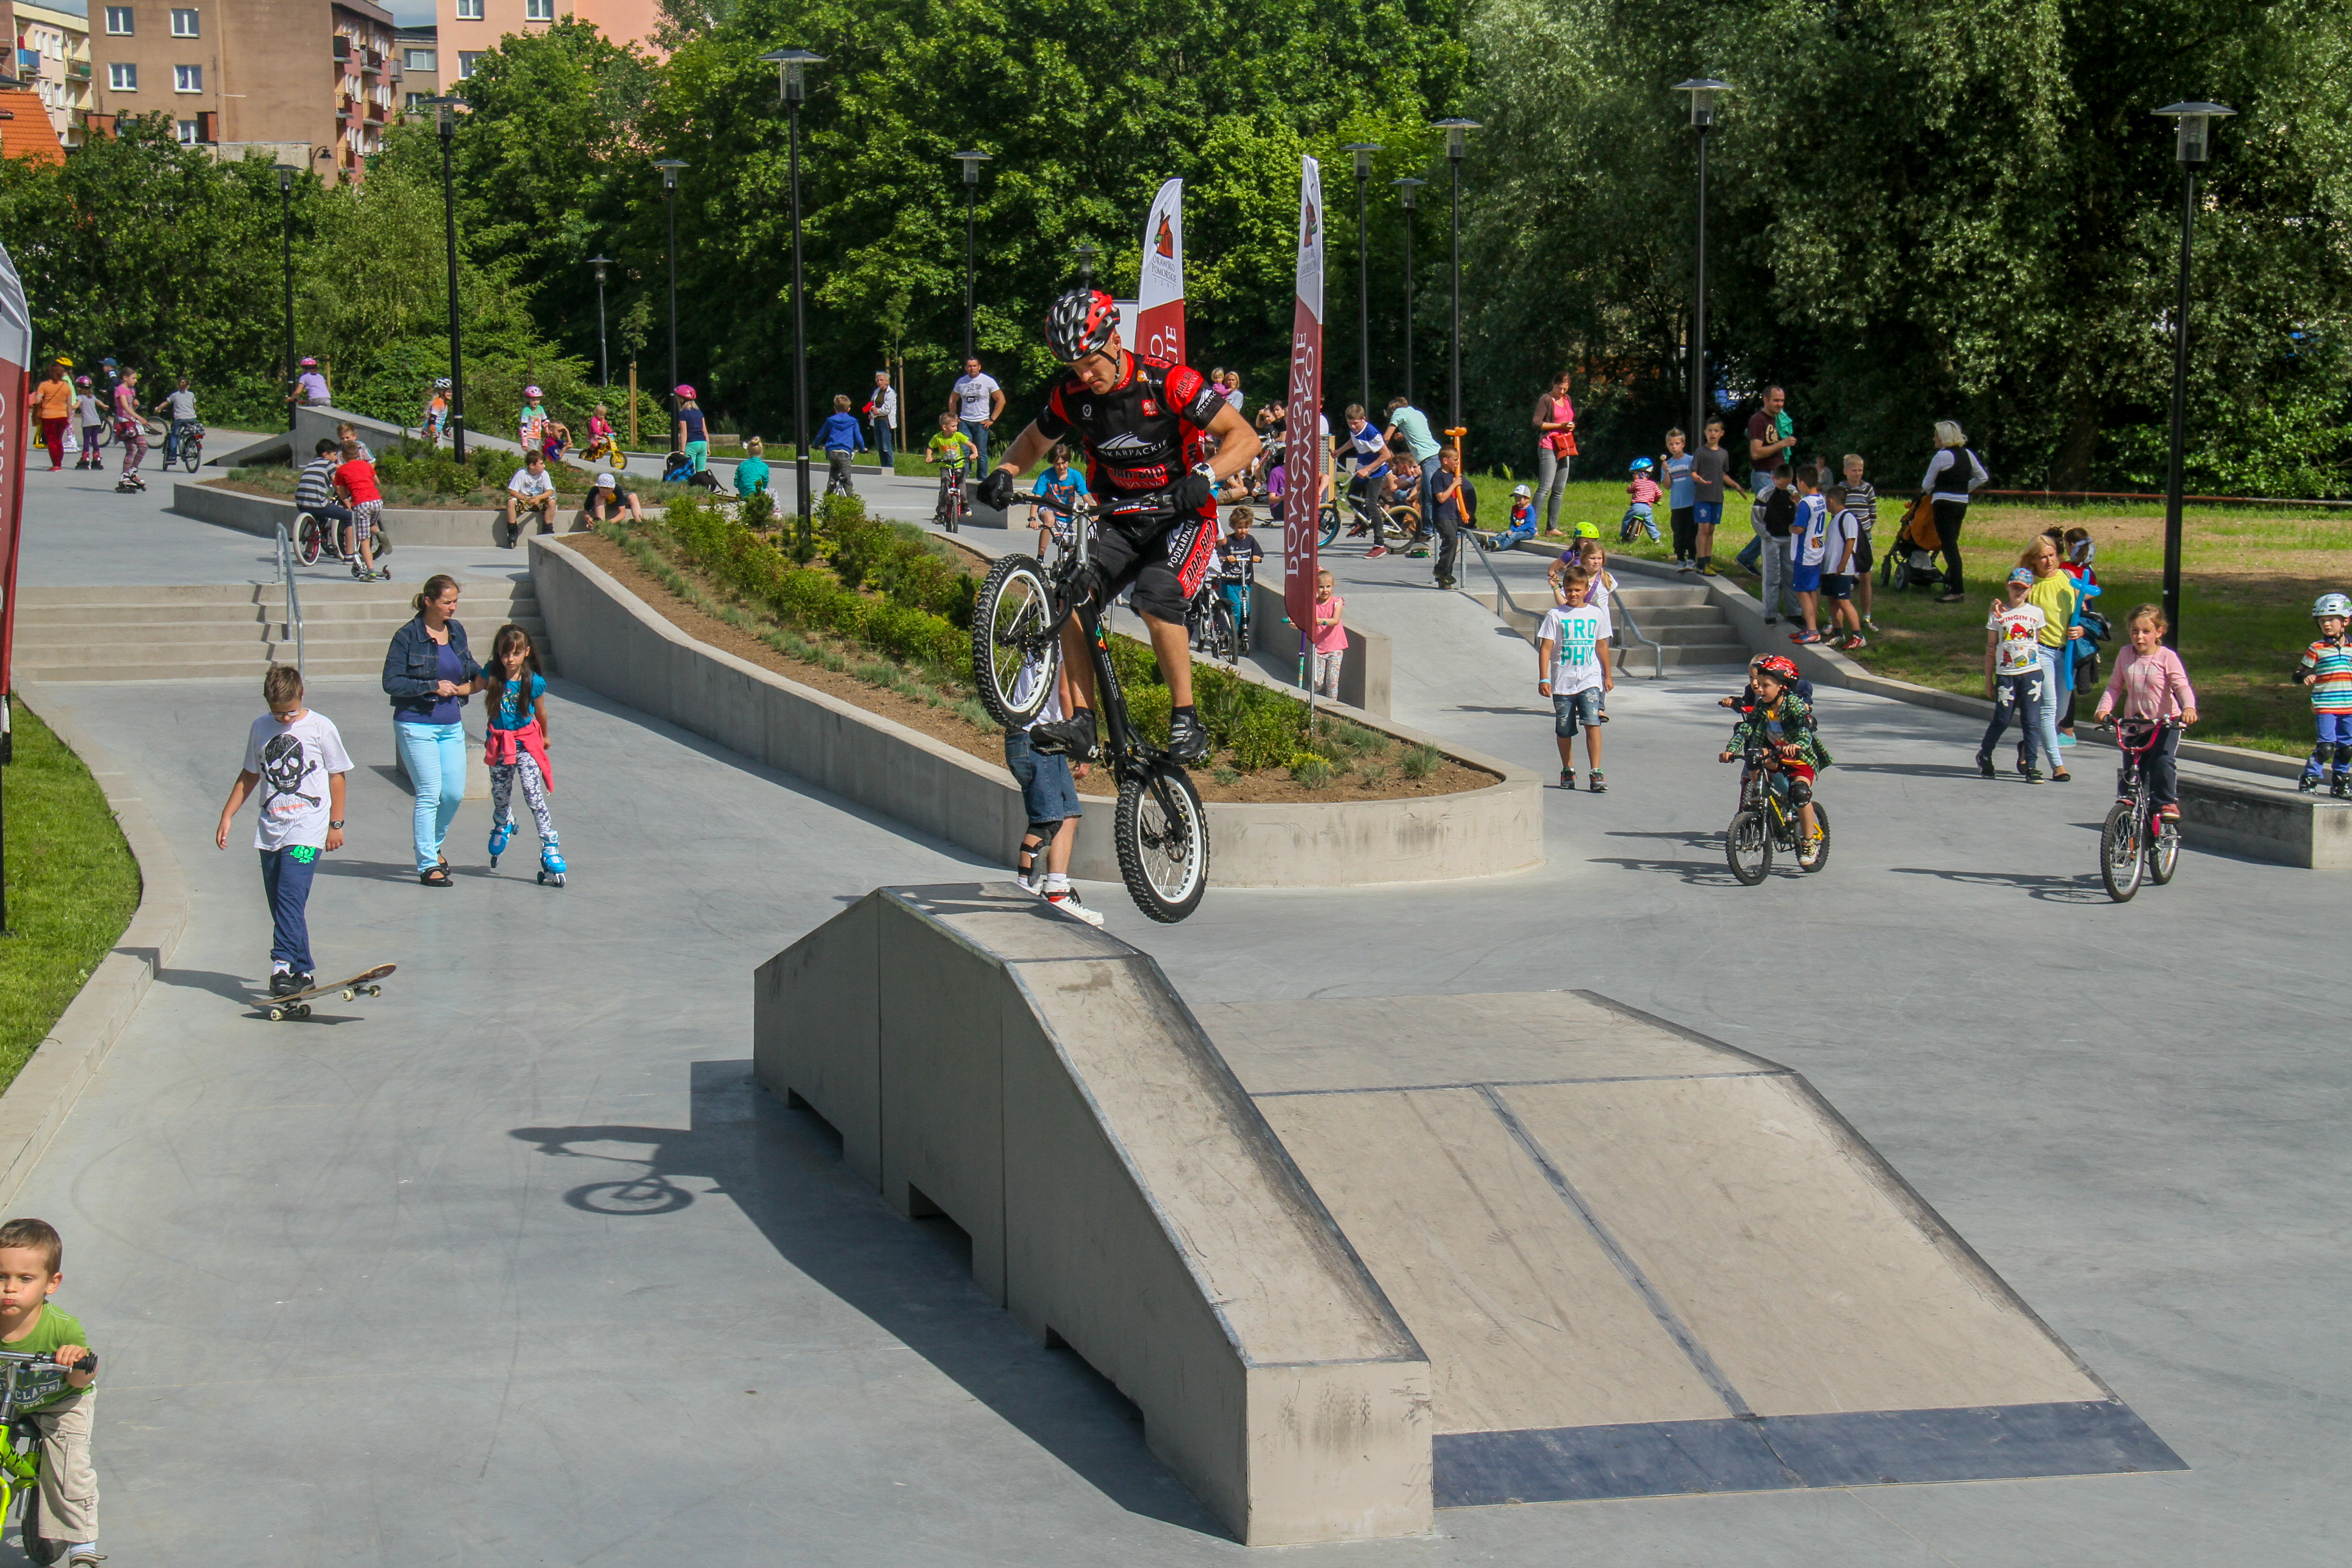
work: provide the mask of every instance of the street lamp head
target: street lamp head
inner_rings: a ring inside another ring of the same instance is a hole
[[[1090,243],[1081,242],[1073,248],[1079,260],[1083,283],[1090,288],[1092,283],[1095,259],[1098,250]]]
[[[989,160],[993,156],[973,149],[951,153],[951,157],[962,164],[964,183],[969,185],[976,184],[979,177],[979,164]]]
[[[1697,78],[1675,84],[1673,89],[1690,93],[1691,124],[1702,130],[1712,126],[1715,121],[1715,100],[1718,95],[1734,90],[1728,83],[1714,78]]]
[[[1433,121],[1433,127],[1447,132],[1449,158],[1458,161],[1465,155],[1466,133],[1482,128],[1480,122],[1458,117],[1453,117]]]
[[[606,279],[606,270],[613,259],[600,255],[588,258],[589,264],[594,268],[597,280],[602,285]]]
[[[2213,121],[2232,116],[2237,111],[2222,104],[2201,101],[2184,101],[2171,104],[2152,111],[2157,115],[2175,118],[2178,127],[2177,159],[2183,166],[2191,168],[2206,163],[2210,154],[2210,128]]]
[[[677,183],[677,171],[688,166],[685,161],[674,159],[656,160],[652,166],[661,171],[666,190],[674,190]]]
[[[289,195],[295,178],[299,171],[291,165],[282,163],[275,165],[281,195]]]
[[[454,129],[455,110],[467,100],[451,94],[424,98],[418,100],[420,106],[433,108],[436,112],[436,121],[439,131],[445,136],[451,134]]]
[[[1353,154],[1355,172],[1360,180],[1367,178],[1370,172],[1372,156],[1382,150],[1381,144],[1367,142],[1351,142],[1345,145],[1339,150]]]
[[[804,68],[825,63],[825,57],[797,47],[787,47],[772,51],[760,57],[763,60],[776,64],[779,70],[780,102],[793,103],[803,101],[805,97]]]
[[[1391,183],[1399,189],[1402,205],[1408,212],[1415,208],[1415,194],[1417,189],[1428,182],[1422,179],[1409,176],[1393,179]]]

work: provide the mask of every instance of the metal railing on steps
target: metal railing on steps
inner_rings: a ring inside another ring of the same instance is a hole
[[[286,624],[296,644],[298,674],[303,672],[305,653],[302,616],[294,571],[296,552],[290,534],[290,524],[274,530],[278,560],[284,594]]]
[[[1642,633],[1629,605],[1623,603],[1621,596],[1612,595],[1609,610],[1612,626],[1622,626],[1634,640],[1648,647],[1654,654],[1654,679],[1664,679],[1663,647]],[[1486,551],[1472,534],[1465,547],[1477,557],[1496,584],[1498,605],[1507,605],[1514,614],[1534,616],[1539,623],[1542,612],[1520,607]],[[1620,673],[1626,673],[1629,652],[1622,639],[1614,639]]]

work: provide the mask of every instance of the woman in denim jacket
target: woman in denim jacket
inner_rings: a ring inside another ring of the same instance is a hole
[[[460,590],[455,578],[436,574],[413,600],[418,615],[394,635],[385,660],[382,683],[394,706],[398,752],[415,792],[414,836],[416,868],[423,886],[445,889],[452,885],[440,849],[464,795],[467,757],[461,711],[468,694],[480,689],[481,668],[470,655],[464,627],[454,617]]]

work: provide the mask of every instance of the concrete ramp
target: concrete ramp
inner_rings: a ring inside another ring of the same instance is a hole
[[[1138,1405],[1150,1447],[1247,1544],[1276,1544],[1423,1533],[1431,1523],[1428,1363],[1252,1103],[1150,958],[1003,883],[877,890],[756,971],[755,1070],[769,1090],[812,1108],[841,1133],[845,1160],[905,1215],[946,1214],[971,1237],[974,1279],[1043,1342],[1066,1342]]]
[[[1200,1019],[1430,1358],[1435,1408],[1433,1488],[1436,1506],[2184,1468],[2181,1463],[1797,1074],[1584,993],[1551,993],[1204,1006]]]

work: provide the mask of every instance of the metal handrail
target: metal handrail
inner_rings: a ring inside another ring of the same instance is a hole
[[[1663,647],[1642,633],[1633,616],[1630,607],[1612,596],[1611,614],[1612,623],[1621,623],[1632,633],[1633,638],[1652,649],[1654,660],[1654,679],[1664,679]],[[1514,613],[1521,615],[1536,614],[1519,606],[1488,556],[1491,552],[1479,546],[1474,534],[1467,546],[1477,557],[1496,584],[1499,604],[1507,605]],[[1628,653],[1622,641],[1617,641],[1616,647],[1619,672],[1625,673]]]
[[[296,554],[291,537],[291,522],[273,531],[276,541],[280,576],[286,602],[286,622],[296,642],[298,675],[304,673],[305,654],[303,620],[293,568]]]

